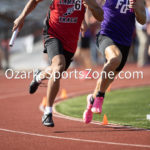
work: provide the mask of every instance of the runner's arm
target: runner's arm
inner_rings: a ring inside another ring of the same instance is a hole
[[[91,11],[93,15],[97,20],[101,22],[103,19],[103,15],[104,13],[101,7],[99,6],[98,5],[96,1],[94,0],[84,0],[84,3],[85,7],[86,7]]]
[[[145,4],[145,0],[130,0],[130,6],[129,7],[134,10],[135,16],[136,16],[136,20],[141,24],[144,25],[146,22],[146,17]]]
[[[23,26],[25,18],[37,5],[40,1],[43,1],[41,0],[29,0],[27,4],[25,6],[22,12],[19,16],[14,22],[14,25],[12,31],[16,30],[18,27],[20,31]]]
[[[83,37],[84,37],[86,30],[87,32],[88,27],[87,22],[86,24],[85,18],[82,22],[80,30],[82,38]]]

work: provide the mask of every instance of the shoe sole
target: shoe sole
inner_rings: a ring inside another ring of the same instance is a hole
[[[49,127],[54,127],[54,124],[47,123],[43,123],[44,126]]]
[[[89,123],[92,121],[93,116],[92,116],[90,121],[88,120],[87,122],[85,118],[87,117],[85,117],[87,112],[87,111],[86,109],[83,114],[83,119],[84,123],[88,124]]]

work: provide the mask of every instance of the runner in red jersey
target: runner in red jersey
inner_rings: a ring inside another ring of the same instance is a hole
[[[68,3],[68,1],[59,0],[55,0],[53,4],[50,7],[50,15],[48,19],[49,23],[49,25],[48,34],[52,36],[50,37],[55,37],[59,39],[62,42],[64,49],[70,52],[74,53],[76,49],[78,38],[78,36],[80,29],[81,24],[84,18],[85,10],[85,8],[81,0],[76,1],[76,3],[79,2],[79,6],[74,5],[74,1],[70,1],[70,3]],[[63,8],[62,6],[63,4]]]
[[[60,80],[59,73],[61,73],[68,68],[71,62],[76,49],[80,28],[82,22],[82,28],[84,25],[83,21],[85,12],[85,7],[92,12],[93,15],[97,20],[102,21],[103,19],[103,11],[98,5],[95,0],[51,0],[50,9],[50,13],[48,13],[45,23],[43,34],[44,34],[44,52],[48,53],[49,59],[52,64],[43,71],[38,70],[35,75],[30,85],[29,91],[31,94],[35,92],[40,84],[45,79],[49,79],[48,83],[47,94],[47,102],[46,106],[42,120],[43,125],[50,127],[54,127],[54,123],[52,117],[52,107],[56,96],[59,90]],[[32,11],[41,0],[29,0],[19,17],[14,21],[13,31],[18,28],[20,31],[23,25],[25,17]]]

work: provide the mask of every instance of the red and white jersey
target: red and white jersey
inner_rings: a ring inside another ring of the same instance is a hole
[[[74,53],[76,50],[78,38],[79,37],[80,27],[83,20],[84,19],[85,9],[84,5],[82,4],[82,0],[54,0],[53,4],[50,7],[50,12],[49,25],[48,34],[49,34],[51,38],[57,38],[62,42],[63,46],[64,49],[70,52]]]

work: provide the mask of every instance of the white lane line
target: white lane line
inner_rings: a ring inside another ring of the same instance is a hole
[[[46,135],[35,133],[25,132],[13,130],[6,129],[0,128],[0,131],[12,133],[26,135],[41,137],[50,138],[64,140],[74,141],[83,142],[93,143],[102,144],[113,145],[124,146],[135,147],[150,148],[150,145],[145,145],[135,144],[119,143],[113,142],[99,141],[95,140],[91,140],[76,138],[62,137],[56,136]]]
[[[130,126],[125,126],[117,124],[115,124],[111,123],[104,126],[115,128],[123,128],[125,129],[138,130],[136,131],[140,130],[145,131],[148,132],[146,131],[150,132],[150,130],[148,129],[139,128],[135,128]],[[55,117],[69,120],[74,121],[85,123],[83,121],[83,119],[77,118],[72,117],[61,114],[57,112],[55,112],[54,115]],[[91,121],[90,124],[100,125],[104,125],[100,122],[98,121]]]
[[[54,116],[58,118],[67,119],[68,120],[80,122],[84,123],[83,120],[84,119],[69,117],[71,116],[66,116],[59,113],[57,113],[55,112]],[[113,127],[125,127],[117,124],[109,124],[104,126]],[[97,125],[102,125],[102,123],[97,121],[93,121],[89,123]],[[134,129],[135,129],[135,128],[134,127]]]
[[[56,106],[60,104],[62,101],[58,101],[60,102],[56,102],[53,107],[54,116],[58,118],[67,119],[68,120],[80,122],[84,123],[83,120],[83,119],[73,117],[62,114],[56,111]],[[150,130],[149,129],[137,128],[129,126],[125,126],[117,124],[111,123],[107,125],[104,126],[111,127],[116,128],[114,127],[118,128],[116,127],[121,128],[129,129],[138,130],[136,131],[141,130],[150,132]],[[97,125],[102,125],[102,123],[98,121],[92,121],[89,123]]]

